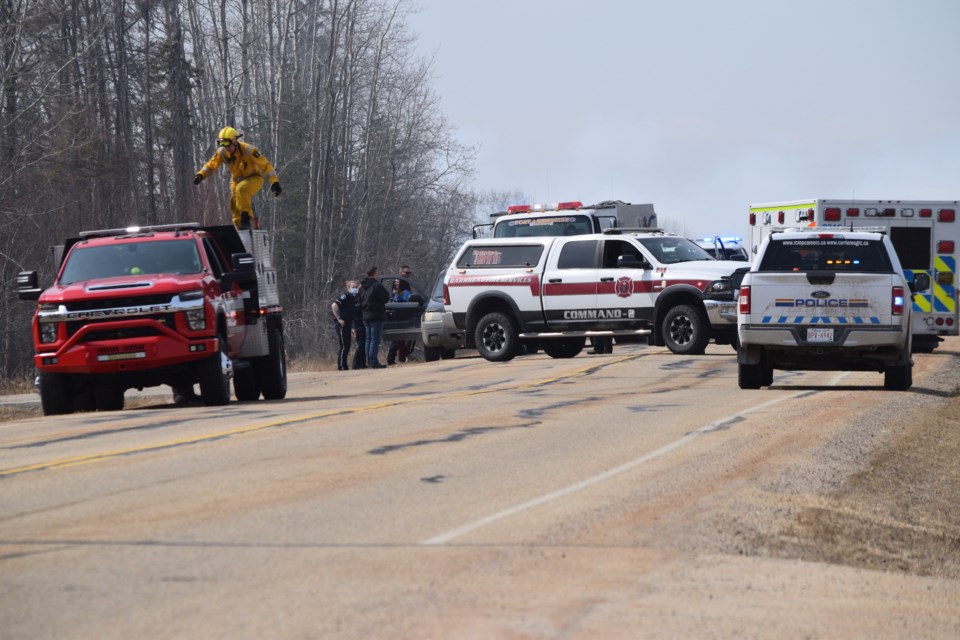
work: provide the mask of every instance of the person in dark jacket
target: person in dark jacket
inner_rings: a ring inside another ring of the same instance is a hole
[[[359,283],[355,280],[347,280],[345,290],[338,295],[331,305],[334,322],[339,341],[338,362],[338,371],[348,370],[348,358],[351,347],[351,336],[354,323],[357,313],[356,295],[359,289]],[[364,345],[358,345],[358,349],[362,349]]]
[[[386,366],[379,361],[379,352],[384,322],[386,317],[386,304],[389,299],[389,293],[380,283],[378,277],[379,273],[377,267],[371,267],[367,272],[367,277],[360,283],[358,299],[363,309],[362,314],[364,328],[366,335],[365,345],[366,363],[368,368],[382,368]]]

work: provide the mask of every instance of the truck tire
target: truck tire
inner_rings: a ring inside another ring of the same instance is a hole
[[[433,347],[424,345],[424,358],[425,362],[433,362],[439,360],[441,356],[440,347]]]
[[[773,367],[769,366],[761,366],[761,385],[767,387],[772,386],[773,378]]]
[[[123,409],[124,405],[124,390],[114,385],[108,384],[97,384],[93,389],[96,409],[99,411],[119,411]]]
[[[585,344],[586,339],[582,337],[578,338],[552,339],[546,339],[542,340],[541,345],[545,353],[553,358],[573,358],[581,352]]]
[[[259,389],[255,371],[252,365],[240,368],[235,368],[233,382],[235,395],[238,401],[257,401],[260,397],[260,389]]]
[[[760,389],[763,381],[763,369],[761,364],[746,364],[738,363],[738,381],[740,389]]]
[[[907,391],[912,385],[912,364],[908,364],[902,365],[886,367],[884,373],[884,388],[888,390],[901,391]]]
[[[285,397],[287,390],[287,375],[284,340],[281,328],[272,323],[267,329],[268,333],[269,354],[258,359],[255,364],[257,381],[260,390],[266,400],[279,400]]]
[[[40,372],[39,377],[39,390],[41,398],[41,404],[44,415],[61,415],[73,413],[73,398],[70,387],[69,378],[63,374]]]
[[[662,326],[662,336],[664,343],[671,352],[681,355],[698,355],[703,354],[710,337],[710,325],[705,313],[701,308],[685,304],[679,304],[669,309],[665,315]]]
[[[516,354],[519,344],[518,330],[515,323],[511,317],[501,312],[491,312],[483,316],[477,324],[475,332],[475,343],[480,355],[489,361],[496,362],[510,361]]]
[[[220,406],[228,404],[230,400],[230,381],[232,370],[232,364],[227,353],[227,341],[222,335],[218,335],[218,351],[200,362],[198,369],[198,375],[201,399],[205,406]]]

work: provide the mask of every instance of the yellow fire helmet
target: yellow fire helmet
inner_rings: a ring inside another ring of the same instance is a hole
[[[220,130],[217,141],[219,146],[228,146],[236,139],[240,137],[240,134],[232,127],[227,126]]]

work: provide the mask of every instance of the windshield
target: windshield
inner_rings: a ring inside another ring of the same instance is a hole
[[[62,286],[87,280],[124,276],[135,276],[153,274],[192,274],[201,272],[203,268],[196,243],[192,240],[176,240],[162,241],[152,240],[148,242],[129,242],[105,245],[87,246],[76,245],[69,255],[59,281]]]
[[[639,242],[652,253],[658,262],[666,264],[671,264],[688,261],[705,260],[715,260],[712,256],[692,241],[681,237],[665,236],[663,237],[638,238]]]
[[[759,270],[764,271],[787,271],[792,272],[818,270],[868,273],[891,273],[893,268],[883,242],[878,240],[845,239],[841,238],[805,238],[799,239],[771,240],[765,252]]]
[[[495,227],[494,236],[498,238],[505,237],[532,237],[555,236],[566,236],[590,234],[594,232],[591,219],[585,215],[562,215],[549,217],[527,218],[498,221]]]

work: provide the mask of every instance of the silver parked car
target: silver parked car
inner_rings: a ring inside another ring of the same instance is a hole
[[[455,357],[456,350],[464,347],[464,332],[455,326],[452,312],[444,308],[444,272],[440,273],[421,321],[421,330],[424,349],[424,361],[435,361],[439,359],[449,359]]]

